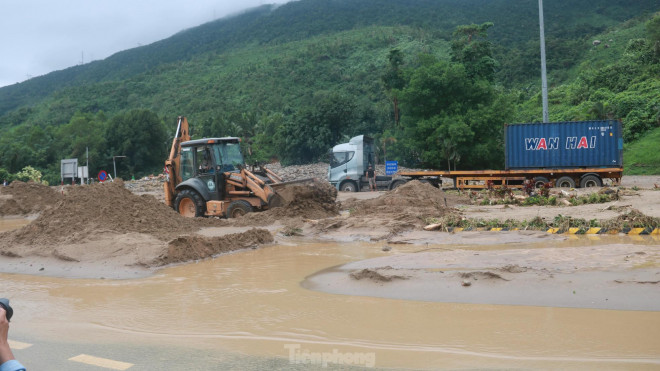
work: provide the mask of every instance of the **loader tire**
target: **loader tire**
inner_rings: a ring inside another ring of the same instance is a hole
[[[226,218],[237,218],[242,216],[248,213],[253,211],[252,205],[248,202],[244,200],[235,200],[230,203],[227,209],[227,213]]]
[[[188,217],[199,217],[204,215],[205,211],[205,204],[202,198],[198,193],[193,190],[185,189],[180,192],[176,197],[175,202],[175,209],[181,216]]]

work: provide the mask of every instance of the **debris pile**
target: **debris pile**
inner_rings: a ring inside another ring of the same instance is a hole
[[[173,263],[204,259],[218,254],[257,246],[263,244],[274,242],[273,236],[267,230],[254,228],[245,232],[216,237],[190,236],[181,236],[169,242],[167,250],[162,254],[154,259],[152,265],[160,266]]]
[[[337,193],[336,189],[327,182],[318,180],[297,184],[293,184],[277,189],[278,194],[285,200],[282,207],[273,208],[264,212],[247,214],[241,218],[234,221],[234,225],[268,225],[277,221],[286,222],[292,219],[319,219],[337,216],[339,211],[336,201]]]
[[[4,237],[5,244],[42,244],[51,245],[83,242],[96,233],[107,232],[127,233],[132,232],[148,234],[162,240],[168,240],[182,233],[192,233],[204,226],[210,225],[214,220],[204,219],[189,219],[181,217],[170,208],[153,197],[145,195],[141,196],[135,195],[125,188],[122,181],[117,182],[70,188],[64,196],[57,197],[56,193],[51,191],[53,199],[57,200],[56,204],[42,212],[38,218],[28,225],[18,230],[6,233]],[[49,192],[47,187],[42,191]]]
[[[33,182],[27,182],[15,181],[6,187],[0,187],[0,216],[18,215],[25,216],[41,212],[45,209],[54,205],[61,199],[61,194],[57,192],[48,186]]]
[[[448,207],[444,191],[434,187],[431,184],[413,180],[386,193],[378,198],[359,201],[353,203],[351,210],[351,217],[357,216],[380,215],[393,215],[403,216],[407,215],[419,218],[440,217],[455,211],[453,208]]]

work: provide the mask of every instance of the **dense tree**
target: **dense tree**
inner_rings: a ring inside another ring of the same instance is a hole
[[[106,134],[106,162],[108,166],[112,165],[112,156],[126,156],[126,158],[117,161],[118,176],[129,177],[137,172],[161,170],[165,159],[169,143],[165,127],[162,121],[154,112],[147,110],[133,110],[128,112],[114,116],[108,123]]]
[[[317,105],[304,108],[295,114],[292,120],[287,121],[280,129],[277,134],[277,141],[281,150],[281,161],[286,164],[307,163],[323,159],[329,148],[338,143],[344,131],[352,125],[356,125],[356,107],[352,100],[348,97],[336,95],[330,95],[319,100]]]
[[[463,64],[466,68],[467,74],[470,78],[482,78],[492,82],[494,78],[496,63],[492,56],[492,44],[488,38],[488,29],[493,26],[493,22],[487,22],[480,25],[475,24],[458,26],[453,34],[453,39],[451,44],[452,52],[452,61]]]

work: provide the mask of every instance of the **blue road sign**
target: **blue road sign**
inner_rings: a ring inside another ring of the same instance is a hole
[[[385,168],[386,166],[386,175],[391,175],[395,174],[398,170],[398,161],[386,161]]]
[[[107,172],[103,170],[101,170],[98,174],[98,179],[100,182],[104,182],[107,178]]]

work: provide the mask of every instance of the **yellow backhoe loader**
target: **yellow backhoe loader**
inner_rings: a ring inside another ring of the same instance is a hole
[[[169,156],[165,163],[165,170],[167,177],[164,187],[166,204],[173,208],[183,216],[189,217],[208,216],[218,216],[232,218],[241,216],[249,212],[282,206],[291,201],[284,198],[276,191],[289,184],[312,181],[308,179],[291,182],[283,182],[282,178],[270,170],[260,166],[249,167],[245,165],[240,145],[240,138],[233,137],[208,138],[191,140],[187,118],[180,116]]]

